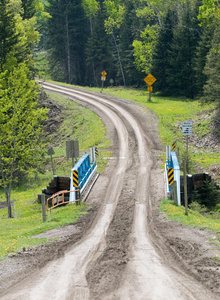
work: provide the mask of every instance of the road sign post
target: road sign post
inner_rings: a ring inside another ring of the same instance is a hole
[[[67,159],[72,158],[72,163],[74,166],[74,159],[75,157],[75,162],[77,162],[77,158],[79,157],[79,143],[76,139],[76,141],[72,141],[72,140],[70,141],[66,141],[66,153]]]
[[[102,93],[104,85],[104,81],[106,81],[106,77],[107,73],[105,70],[101,72],[102,76],[101,75],[102,87],[101,93]]]
[[[144,80],[148,85],[149,99],[147,100],[151,102],[151,96],[153,89],[152,85],[156,80],[156,79],[152,74],[148,74],[147,77],[146,76]]]
[[[188,199],[187,182],[187,168],[188,150],[188,146],[189,136],[192,135],[192,121],[183,121],[182,124],[182,134],[187,137],[186,142],[186,153],[185,157],[183,161],[184,171],[184,193],[185,211],[185,215],[188,215]]]

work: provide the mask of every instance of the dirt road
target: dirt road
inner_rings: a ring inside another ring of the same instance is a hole
[[[0,299],[37,299],[41,300],[46,299],[136,299],[153,300],[200,299],[217,299],[219,294],[213,287],[214,293],[204,286],[204,276],[199,277],[192,273],[186,263],[175,255],[175,247],[170,247],[166,242],[168,233],[171,240],[177,239],[175,245],[178,245],[178,233],[174,231],[172,236],[171,224],[168,228],[165,239],[163,234],[167,226],[161,218],[157,209],[158,201],[164,197],[164,179],[160,164],[159,155],[162,150],[157,130],[157,118],[152,112],[126,100],[119,100],[109,96],[88,93],[81,90],[45,83],[41,84],[47,90],[61,93],[73,100],[82,103],[100,115],[108,128],[108,136],[112,141],[113,156],[110,160],[105,174],[101,175],[88,199],[88,204],[99,208],[94,209],[93,216],[87,224],[86,229],[77,241],[69,239],[68,247],[62,246],[62,252],[57,259],[49,261],[44,267],[38,268],[23,280],[18,282],[14,279],[14,284],[9,293],[4,289],[4,294]],[[191,239],[198,233],[190,231]],[[158,231],[158,221],[160,226],[165,226]],[[200,240],[207,238],[205,233]],[[218,264],[215,270],[211,270],[218,273]],[[216,281],[213,281],[212,286],[216,286]],[[192,245],[189,240],[188,245]]]

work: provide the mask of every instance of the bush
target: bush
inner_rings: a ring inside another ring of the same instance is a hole
[[[192,210],[201,214],[205,214],[207,210],[207,208],[203,205],[202,205],[195,201],[193,201],[190,205],[189,203],[189,208]]]
[[[205,205],[208,209],[213,210],[216,206],[216,205],[220,203],[220,190],[218,189],[217,188],[213,181],[210,181],[206,180],[203,186],[197,190],[199,195],[198,199],[198,203],[202,205]]]

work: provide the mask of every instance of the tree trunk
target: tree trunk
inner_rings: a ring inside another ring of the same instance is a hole
[[[112,29],[112,34],[115,46],[117,53],[119,63],[122,76],[124,86],[126,86],[126,83],[123,69],[120,56],[119,48],[115,37],[114,34],[113,30]]]
[[[0,155],[0,157],[1,172],[2,178],[3,186],[6,198],[6,199],[8,206],[8,218],[12,218],[11,202],[10,200],[11,188],[11,184],[10,182],[9,187],[7,187],[6,180],[5,181],[5,176],[3,168],[2,159]]]
[[[67,42],[66,40],[67,54],[67,63],[68,79],[68,83],[71,83],[71,72],[70,57],[70,48],[69,33],[69,29],[68,16],[66,13],[66,36]]]

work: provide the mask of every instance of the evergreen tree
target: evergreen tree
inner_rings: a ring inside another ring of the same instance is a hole
[[[66,0],[62,1],[58,0],[49,0],[47,10],[51,17],[48,21],[47,28],[47,45],[49,49],[50,61],[53,79],[62,80],[70,83],[83,84],[85,73],[85,46],[89,32],[84,13],[80,0]]]
[[[207,58],[207,55],[211,47],[211,43],[213,36],[214,26],[210,26],[202,29],[203,31],[201,35],[201,37],[198,43],[198,46],[196,50],[195,64],[194,71],[195,69],[196,89],[196,94],[201,96],[203,92],[203,87],[207,80],[207,77],[204,71],[205,66]]]
[[[213,182],[205,181],[203,186],[200,188],[198,190],[199,197],[198,202],[203,205],[210,209],[214,209],[216,206],[216,205],[220,203],[220,190],[217,189]]]
[[[165,95],[170,93],[169,89],[168,80],[169,82],[168,75],[168,69],[170,68],[170,64],[169,57],[171,50],[171,46],[173,38],[173,30],[174,30],[177,23],[176,12],[173,10],[168,10],[168,11],[163,21],[163,25],[159,32],[158,41],[154,51],[151,71],[154,75],[157,80],[154,85],[155,88]]]
[[[188,0],[184,6],[184,12],[182,18],[177,27],[174,31],[174,35],[170,53],[169,57],[170,61],[170,67],[168,71],[168,84],[170,91],[174,94],[194,98],[196,85],[195,80],[194,62],[196,49],[199,39],[199,27],[197,18],[198,12],[198,7],[192,7],[190,2]]]
[[[112,43],[111,38],[105,31],[104,24],[105,14],[103,10],[102,3],[101,3],[98,11],[96,17],[93,22],[93,32],[90,38],[88,39],[86,47],[87,76],[87,81],[89,85],[91,84],[96,86],[101,84],[101,72],[106,69],[107,74],[107,78],[115,80],[115,76],[116,74],[115,69],[115,65],[113,55],[113,47]]]
[[[139,38],[139,33],[137,29],[142,25],[142,20],[138,19],[136,14],[137,2],[132,0],[132,1],[123,0],[122,2],[125,7],[124,15],[124,19],[119,32],[119,44],[121,55],[121,59],[125,75],[127,85],[139,85],[143,80],[143,74],[135,68],[135,63],[133,43],[134,39]],[[117,73],[120,75],[120,72]]]
[[[22,10],[23,8],[22,16],[23,20],[32,18],[35,15],[36,11],[36,0],[21,0]]]
[[[207,56],[207,60],[204,72],[207,77],[207,81],[205,85],[203,90],[204,96],[201,100],[208,102],[214,102],[218,103],[219,106],[220,104],[220,46],[219,48],[220,42],[220,25],[218,25],[213,36],[212,45],[210,50]]]
[[[0,0],[0,72],[4,71],[3,70],[3,67],[6,62],[7,56],[13,50],[15,46],[18,42],[18,36],[16,33],[16,23],[14,14],[10,11],[8,6],[9,4],[9,0]],[[14,52],[15,57],[18,54]]]

